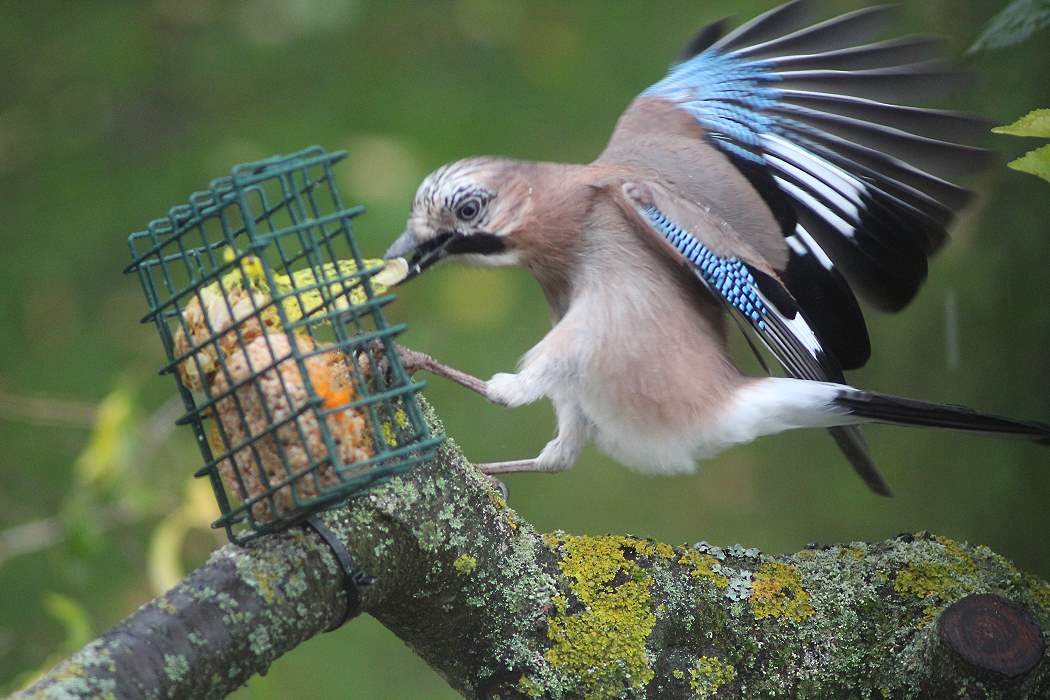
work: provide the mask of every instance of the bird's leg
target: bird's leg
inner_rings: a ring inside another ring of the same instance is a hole
[[[490,398],[487,391],[486,382],[474,376],[451,367],[436,360],[429,355],[397,345],[397,350],[402,363],[408,373],[412,373],[419,370],[423,370],[448,379],[486,398]]]
[[[477,467],[486,475],[504,474],[519,472],[554,473],[570,469],[576,461],[591,432],[591,426],[575,401],[557,394],[553,398],[558,420],[558,435],[548,443],[537,458],[531,459],[481,464]]]
[[[540,466],[539,458],[531,459],[515,460],[480,464],[476,465],[481,472],[490,477],[494,475],[521,472],[552,472],[561,471],[568,468],[568,466],[561,466],[551,465],[553,468],[542,469]]]
[[[509,407],[517,407],[540,399],[550,380],[545,374],[542,367],[536,365],[525,368],[517,374],[497,373],[488,382],[439,362],[429,355],[397,345],[399,356],[406,370],[410,373],[420,370],[425,370],[435,375],[444,377],[469,389],[498,405]]]

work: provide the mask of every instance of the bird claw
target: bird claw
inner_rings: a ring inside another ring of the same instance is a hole
[[[373,366],[377,375],[389,380],[392,374],[392,370],[388,352],[382,340],[374,340],[359,348],[357,352],[358,362],[366,374],[372,374]],[[396,343],[392,343],[394,349],[397,353],[401,364],[407,374],[411,375],[425,368],[427,356],[421,353],[409,349]],[[374,357],[376,362],[371,362]]]
[[[497,490],[504,501],[509,501],[509,490],[505,483],[493,476],[486,474],[482,474],[482,475],[490,485]]]
[[[429,355],[394,343],[393,346],[404,369],[409,375],[424,369],[432,374],[446,378],[487,398],[485,382],[471,375],[439,362]],[[378,363],[381,372],[388,377],[390,372],[389,363],[381,341],[373,341],[371,345],[374,354],[381,358]]]

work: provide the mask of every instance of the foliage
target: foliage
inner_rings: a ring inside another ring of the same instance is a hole
[[[1015,0],[990,21],[970,50],[972,52],[1009,47],[1020,43],[1050,25],[1050,0]]]
[[[1050,138],[1050,109],[1039,109],[1029,113],[1011,125],[999,127],[992,130],[996,133],[1025,137],[1037,137]],[[1012,161],[1007,165],[1012,169],[1038,176],[1050,182],[1050,143],[1029,152],[1020,158]]]

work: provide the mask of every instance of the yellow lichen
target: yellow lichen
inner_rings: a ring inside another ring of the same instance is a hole
[[[524,674],[520,676],[517,685],[517,690],[526,696],[532,698],[539,698],[544,696],[543,685]]]
[[[515,530],[519,528],[519,522],[513,510],[510,509],[505,499],[493,490],[489,490],[488,496],[490,500],[496,507],[504,512],[505,521],[510,529]]]
[[[910,595],[923,599],[953,594],[959,586],[959,582],[954,578],[949,565],[922,563],[924,564],[909,564],[900,570],[897,574],[894,581],[894,588],[897,593]]]
[[[701,553],[693,549],[686,549],[678,560],[679,564],[691,566],[690,576],[694,578],[705,578],[711,581],[719,588],[727,588],[729,581],[728,577],[715,572],[714,567],[718,565],[718,561],[714,556]]]
[[[963,546],[957,542],[945,537],[935,537],[936,541],[942,545],[950,557],[948,562],[911,562],[898,571],[894,578],[894,589],[898,594],[912,596],[926,603],[918,626],[922,627],[930,623],[942,609],[967,593],[968,589],[967,581],[976,571],[976,566],[972,558]]]
[[[671,545],[663,543],[657,543],[655,546],[655,553],[663,559],[671,560],[675,554],[675,550]]]
[[[971,556],[961,544],[949,538],[941,536],[935,536],[936,541],[946,548],[946,550],[958,561],[955,565],[957,570],[969,573],[975,571],[976,567]]]
[[[697,661],[695,666],[690,671],[690,686],[694,694],[693,698],[704,699],[715,694],[722,686],[735,680],[736,674],[734,666],[715,657],[701,656]]]
[[[783,618],[795,622],[799,622],[815,614],[809,595],[802,586],[800,574],[796,568],[779,562],[771,562],[762,565],[754,572],[751,595],[749,599],[752,612],[757,620],[769,617]]]
[[[453,561],[453,568],[461,575],[468,576],[474,571],[477,566],[477,560],[474,556],[467,554],[462,554]]]
[[[545,535],[544,540],[560,557],[559,565],[573,595],[581,605],[579,611],[570,611],[570,601],[564,596],[555,596],[552,601],[556,612],[548,623],[548,637],[552,643],[544,656],[551,666],[582,683],[581,695],[588,698],[602,698],[622,694],[624,689],[643,689],[654,676],[645,644],[655,622],[655,616],[650,606],[652,577],[633,558],[625,557],[625,552],[632,550],[636,553],[653,549],[651,544],[634,538],[555,535]]]
[[[398,446],[396,425],[402,428],[407,428],[411,427],[407,416],[403,408],[399,407],[395,410],[394,421],[383,421],[382,426],[383,436],[386,443],[391,446]]]
[[[856,547],[850,547],[844,548],[840,551],[840,556],[848,556],[855,560],[859,561],[863,559],[865,555],[865,553],[863,549]]]

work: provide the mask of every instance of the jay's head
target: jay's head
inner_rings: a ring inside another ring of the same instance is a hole
[[[514,234],[522,229],[531,205],[531,191],[516,162],[497,158],[472,158],[447,164],[427,176],[416,193],[406,229],[386,252],[385,258],[405,257],[409,262],[409,279],[442,259],[455,259],[472,265],[501,266],[513,265],[518,262],[519,252]]]

